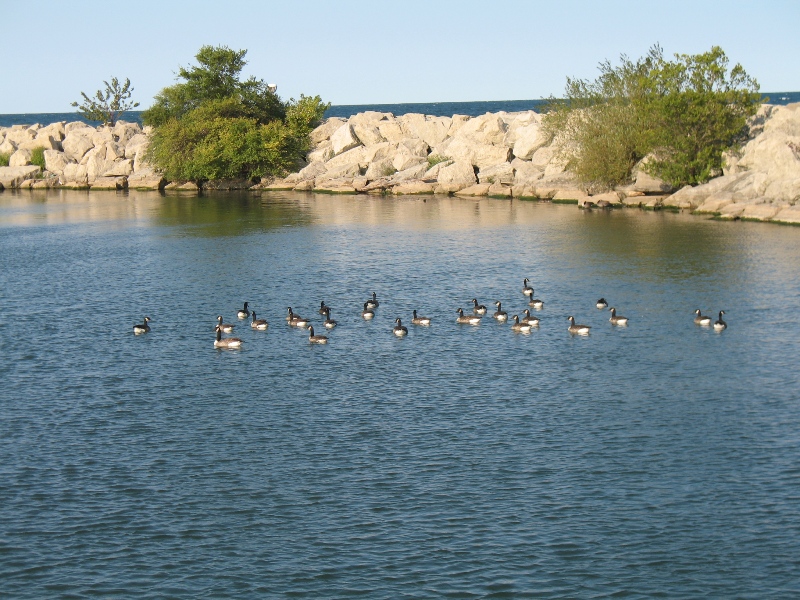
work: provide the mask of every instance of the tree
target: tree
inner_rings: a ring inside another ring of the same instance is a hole
[[[163,171],[167,178],[201,183],[205,180],[261,177],[271,175],[282,175],[299,165],[310,147],[309,132],[321,122],[328,105],[318,96],[283,102],[263,81],[252,77],[244,81],[239,80],[246,50],[235,51],[225,47],[203,46],[196,56],[199,66],[180,68],[179,75],[184,81],[164,89],[157,95],[155,104],[143,113],[143,122],[154,127],[147,159]]]
[[[568,79],[563,101],[552,99],[544,120],[545,130],[557,141],[561,157],[573,173],[591,189],[607,189],[630,180],[633,167],[647,155],[645,170],[675,186],[704,182],[721,169],[723,152],[742,143],[748,137],[747,118],[756,113],[760,100],[757,83],[737,63],[729,73],[727,57],[718,46],[700,55],[675,55],[674,61],[666,60],[658,44],[644,57],[634,62],[623,55],[617,67],[606,61],[600,64],[600,75],[595,81]]]
[[[112,77],[110,84],[104,80],[105,90],[98,90],[94,98],[90,98],[82,91],[83,103],[73,102],[71,106],[79,108],[79,113],[86,119],[90,121],[98,121],[109,126],[113,126],[124,112],[139,106],[138,102],[129,102],[133,89],[130,84],[130,80],[126,78],[125,83],[121,85],[116,77]]]

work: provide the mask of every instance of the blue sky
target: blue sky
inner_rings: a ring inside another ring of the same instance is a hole
[[[81,90],[91,94],[112,76],[131,78],[135,98],[146,108],[160,89],[173,83],[177,66],[189,64],[203,43],[248,50],[247,73],[277,84],[282,98],[314,93],[335,104],[531,99],[562,93],[566,77],[594,78],[601,60],[615,61],[623,53],[636,59],[658,42],[668,54],[701,52],[719,44],[733,63],[740,62],[766,92],[800,90],[800,0],[727,1],[723,2],[671,0],[649,1],[592,0],[397,1],[369,0],[336,1],[210,1],[178,2],[142,0],[126,4],[90,1],[47,0],[33,5],[11,0],[0,0],[2,53],[0,113],[71,111],[70,102],[79,99]]]

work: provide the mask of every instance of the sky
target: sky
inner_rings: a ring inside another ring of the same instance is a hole
[[[178,66],[192,64],[199,47],[208,44],[248,50],[245,74],[277,84],[282,99],[317,94],[334,105],[419,102],[534,99],[562,94],[567,76],[593,79],[602,60],[616,62],[621,54],[637,59],[658,42],[667,55],[703,53],[715,45],[722,46],[732,65],[738,62],[760,82],[762,92],[800,91],[800,0],[720,1],[516,0],[393,0],[188,1],[184,2],[142,0],[124,4],[94,1],[44,0],[33,5],[15,0],[0,0],[2,54],[0,69],[0,113],[69,112],[82,91],[92,96],[110,77],[130,78],[141,109],[149,106],[158,90],[174,83]]]

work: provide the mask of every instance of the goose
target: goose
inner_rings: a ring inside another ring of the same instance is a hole
[[[214,347],[219,348],[240,348],[243,342],[240,338],[222,338],[222,330],[217,327],[216,334],[216,338],[214,343]]]
[[[511,329],[514,331],[526,333],[530,332],[532,327],[530,323],[524,322],[520,322],[519,315],[514,315],[513,317],[514,323],[511,325]]]
[[[307,319],[302,318],[299,314],[294,313],[291,307],[287,307],[288,313],[286,319],[290,326],[299,327],[306,327],[310,321]]]
[[[307,328],[309,332],[309,342],[313,344],[327,344],[328,340],[327,336],[321,335],[315,335],[314,332],[313,326],[309,325]]]
[[[502,310],[500,301],[496,301],[495,304],[497,308],[497,312],[493,313],[493,318],[498,321],[503,322],[507,320],[508,316],[507,312],[503,311]]]
[[[321,315],[325,315],[329,307],[325,305],[324,299],[320,305],[318,312]]]
[[[331,319],[330,316],[331,311],[330,307],[326,306],[325,315],[326,319],[324,323],[325,328],[329,329],[333,329],[337,325],[336,321]]]
[[[707,326],[711,325],[712,320],[710,316],[703,316],[699,308],[695,312],[696,316],[694,319],[695,324],[703,326]]]
[[[719,316],[718,320],[714,322],[713,327],[715,331],[721,331],[727,328],[727,324],[722,317],[725,313],[724,309],[719,311]]]
[[[540,321],[538,317],[531,316],[529,309],[525,309],[523,312],[525,316],[521,321],[529,324],[533,327],[538,327]]]
[[[472,301],[474,306],[473,307],[473,312],[479,315],[484,315],[487,313],[487,309],[485,305],[479,305],[477,299],[473,297]]]
[[[523,284],[522,292],[525,296],[532,297],[534,291],[533,288],[528,285],[529,279],[525,277]]]
[[[464,324],[475,325],[479,325],[482,317],[477,315],[464,315],[462,307],[456,311],[459,315],[456,320],[457,323]]]
[[[219,328],[226,333],[232,333],[234,326],[231,324],[223,324],[223,318],[220,314],[217,318],[218,323],[215,328]]]
[[[604,298],[600,298],[596,303],[596,308],[599,309],[604,309],[608,307],[608,304]]]
[[[404,326],[403,326],[400,317],[395,320],[396,325],[393,329],[393,333],[398,337],[402,337],[408,335],[408,329]]]
[[[616,309],[613,307],[609,309],[611,313],[610,321],[612,325],[616,325],[625,326],[628,322],[628,318],[623,316],[616,316]]]
[[[239,310],[237,313],[237,317],[240,319],[245,319],[249,317],[250,316],[250,312],[248,308],[248,302],[244,302],[244,306],[243,309]]]
[[[375,314],[369,307],[369,302],[365,302],[364,305],[364,309],[361,313],[361,317],[366,320],[370,320],[374,318]]]
[[[411,321],[412,324],[425,326],[430,325],[431,319],[427,317],[421,316],[417,316],[417,311],[413,309],[413,317]]]
[[[536,309],[542,309],[543,307],[543,303],[544,302],[539,299],[535,299],[533,296],[533,290],[530,296],[529,305],[530,306]]]
[[[138,324],[133,326],[133,330],[134,334],[143,334],[149,332],[150,328],[148,324],[152,320],[149,316],[145,316],[142,324]]]
[[[268,322],[264,319],[257,319],[256,312],[252,310],[252,315],[251,328],[259,330],[266,330],[268,327]]]
[[[367,301],[367,308],[373,309],[378,307],[379,306],[379,302],[377,301],[376,294],[375,292],[372,293],[372,297],[371,299]]]
[[[573,316],[567,318],[570,323],[568,330],[571,334],[588,335],[590,331],[590,326],[582,325],[576,325]]]

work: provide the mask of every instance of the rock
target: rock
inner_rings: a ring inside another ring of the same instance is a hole
[[[510,164],[513,170],[513,186],[532,186],[544,176],[544,169],[539,166],[527,161],[515,157]]]
[[[410,113],[398,118],[398,122],[402,130],[408,137],[420,139],[428,145],[432,147],[440,144],[448,137],[448,133],[451,127],[452,119],[447,117],[442,117],[428,116],[420,114]]]
[[[292,189],[296,191],[312,191],[315,186],[315,182],[314,178],[309,180],[306,180],[299,183]]]
[[[397,172],[397,170],[393,165],[393,160],[389,157],[384,159],[370,163],[365,173],[365,177],[371,181],[390,176]]]
[[[335,168],[326,170],[323,175],[317,177],[318,182],[321,179],[327,180],[348,178],[350,179],[361,175],[360,165],[357,163],[351,163]]]
[[[453,139],[467,139],[477,144],[502,146],[508,127],[499,115],[490,113],[467,120],[459,127],[455,133],[450,134]]]
[[[465,188],[455,191],[455,195],[460,196],[487,196],[491,187],[491,184],[485,183],[478,183]]]
[[[514,182],[514,170],[511,164],[506,162],[479,170],[478,177],[480,183],[502,183],[510,185]]]
[[[397,195],[432,194],[435,186],[431,183],[418,180],[411,180],[397,185],[392,188],[392,193]]]
[[[18,128],[12,127],[11,130],[6,132],[6,140],[10,141],[18,148],[23,144],[35,140],[37,133],[37,129],[25,128]]]
[[[173,191],[194,193],[198,193],[201,189],[193,182],[171,182],[164,187],[164,191]]]
[[[355,189],[352,185],[352,180],[349,182],[338,180],[340,181],[332,181],[326,182],[314,188],[314,191],[319,193],[342,194],[353,194],[357,193]]]
[[[397,151],[397,145],[387,142],[383,142],[378,144],[363,148],[361,155],[361,164],[368,164],[389,157],[391,159]]]
[[[9,158],[9,167],[20,167],[30,165],[30,161],[32,156],[31,150],[27,149],[19,149],[12,154]]]
[[[714,214],[718,213],[727,206],[734,204],[733,193],[729,192],[719,192],[710,195],[696,208],[695,212],[702,214]],[[674,204],[670,204],[670,206],[674,206]]]
[[[325,140],[329,140],[335,131],[345,124],[346,120],[336,117],[332,117],[327,119],[319,126],[312,131],[310,135],[310,139],[313,144],[317,145]]]
[[[105,148],[101,146],[96,153],[94,151],[86,162],[87,174],[89,183],[93,183],[96,179],[101,178],[106,171],[112,168],[112,162],[108,161],[104,158]]]
[[[400,146],[392,161],[393,166],[398,172],[424,164],[427,171],[427,159],[413,153],[404,146]]]
[[[472,166],[469,162],[463,161],[457,161],[452,164],[441,169],[438,174],[438,183],[443,186],[446,186],[448,193],[463,189],[475,184],[477,180]]]
[[[10,140],[4,139],[0,146],[0,154],[5,154],[9,155],[14,153],[17,149],[16,145]]]
[[[315,149],[308,153],[307,158],[309,163],[320,162],[324,162],[330,159],[334,156],[332,145],[329,140],[325,140],[318,145]]]
[[[96,128],[91,135],[92,142],[96,146],[102,145],[107,142],[115,142],[113,132],[110,128],[103,126]]]
[[[573,188],[571,189],[567,188],[565,189],[561,189],[555,192],[551,197],[552,201],[557,202],[577,203],[581,204],[585,202],[591,202],[591,198],[582,190]]]
[[[511,149],[504,146],[498,146],[480,143],[475,142],[465,137],[457,137],[433,149],[432,153],[451,158],[456,161],[467,162],[481,169],[509,161]]]
[[[125,147],[131,139],[138,135],[142,135],[141,127],[136,123],[131,123],[123,121],[118,121],[112,129],[112,132],[117,141],[121,146]]]
[[[516,133],[516,138],[513,145],[513,153],[515,157],[522,159],[528,160],[532,158],[536,151],[543,147],[548,143],[548,139],[542,130],[537,120],[529,125],[520,128]]]
[[[719,210],[719,215],[718,215],[720,219],[727,219],[731,220],[739,218],[744,211],[746,207],[746,205],[738,203],[733,203],[725,206]]]
[[[58,179],[50,177],[36,181],[31,185],[31,189],[49,189],[59,187]]]
[[[128,185],[129,189],[142,190],[163,190],[167,182],[161,174],[142,174],[136,173],[128,177]]]
[[[381,134],[378,128],[372,125],[364,124],[355,124],[353,127],[354,135],[366,146],[374,145],[387,141]]]
[[[490,185],[487,195],[493,198],[512,198],[512,188],[509,186],[503,185],[499,183],[495,183]]]
[[[318,176],[323,174],[327,171],[325,164],[321,162],[312,162],[297,173],[298,178],[297,181],[302,181],[313,180]]]
[[[646,196],[642,195],[643,196],[627,196],[622,199],[622,204],[627,207],[640,207],[645,200],[646,200]]]
[[[354,133],[352,125],[346,123],[336,130],[331,137],[331,140],[334,156],[344,153],[361,145],[361,143]]]
[[[224,179],[207,181],[203,185],[203,190],[229,191],[250,189],[254,184],[252,180],[248,178],[237,178],[233,179]]]
[[[360,192],[364,190],[369,183],[367,178],[359,176],[353,178],[352,185],[356,191]]]
[[[615,206],[621,205],[621,198],[624,196],[620,193],[615,191],[609,192],[590,196],[590,199],[594,204],[601,205],[601,203],[607,203],[608,205]]]
[[[114,161],[115,162],[106,161],[106,165],[110,164],[103,173],[103,177],[128,176],[133,172],[133,160],[127,159],[128,160]]]
[[[56,122],[40,129],[37,133],[37,138],[41,136],[50,136],[60,143],[64,138],[66,134],[65,129],[66,122]]]
[[[86,129],[84,128],[94,129],[86,123],[82,121],[74,121],[66,124],[64,127],[65,136],[70,134],[73,131],[80,129]]]
[[[51,135],[43,135],[40,133],[37,137],[31,140],[23,142],[18,145],[18,149],[26,149],[33,150],[37,148],[43,148],[47,150],[61,150],[61,145],[60,141],[56,141]]]
[[[0,167],[0,184],[4,188],[10,189],[19,187],[22,182],[31,178],[40,171],[39,166],[8,166]]]
[[[87,129],[94,131],[86,127],[68,131],[62,143],[63,150],[68,159],[80,162],[89,150],[94,149],[94,144],[89,135],[84,135]]]
[[[326,169],[332,171],[348,165],[361,165],[364,161],[364,154],[367,150],[362,146],[358,146],[335,156],[324,164]]]
[[[418,179],[424,175],[428,169],[427,161],[425,162],[419,163],[403,170],[401,170],[390,176],[391,183],[398,183],[406,181]]]
[[[124,158],[136,158],[137,153],[146,150],[149,144],[149,137],[141,133],[138,133],[131,137],[124,146]]]
[[[281,180],[279,179],[265,185],[261,184],[260,189],[267,191],[286,191],[294,189],[296,184],[287,182],[286,180]]]
[[[90,188],[94,190],[119,190],[127,188],[127,177],[98,177],[93,181],[90,180]]]
[[[454,161],[448,159],[442,161],[435,164],[427,170],[423,176],[423,180],[437,180],[440,170],[448,166],[452,165]],[[427,164],[430,164],[429,160]]]
[[[117,143],[112,141],[112,142],[105,142],[106,152],[106,160],[113,160],[120,159],[125,157],[125,148],[121,145]]]
[[[56,150],[45,150],[44,154],[45,164],[45,168],[52,173],[62,174],[65,168],[69,162],[63,152],[60,152]]]
[[[776,216],[781,209],[781,206],[772,204],[760,204],[758,205],[747,205],[741,215],[741,219],[746,219],[762,221],[767,221]]]
[[[75,163],[69,163],[65,165],[61,179],[62,184],[70,184],[83,185],[89,182],[88,181],[87,166]]]
[[[800,206],[795,205],[790,207],[781,209],[772,219],[772,221],[785,223],[800,224]]]
[[[392,120],[390,121],[382,121],[377,124],[377,127],[382,137],[390,142],[398,143],[407,138],[406,135],[400,125],[397,121]]]

